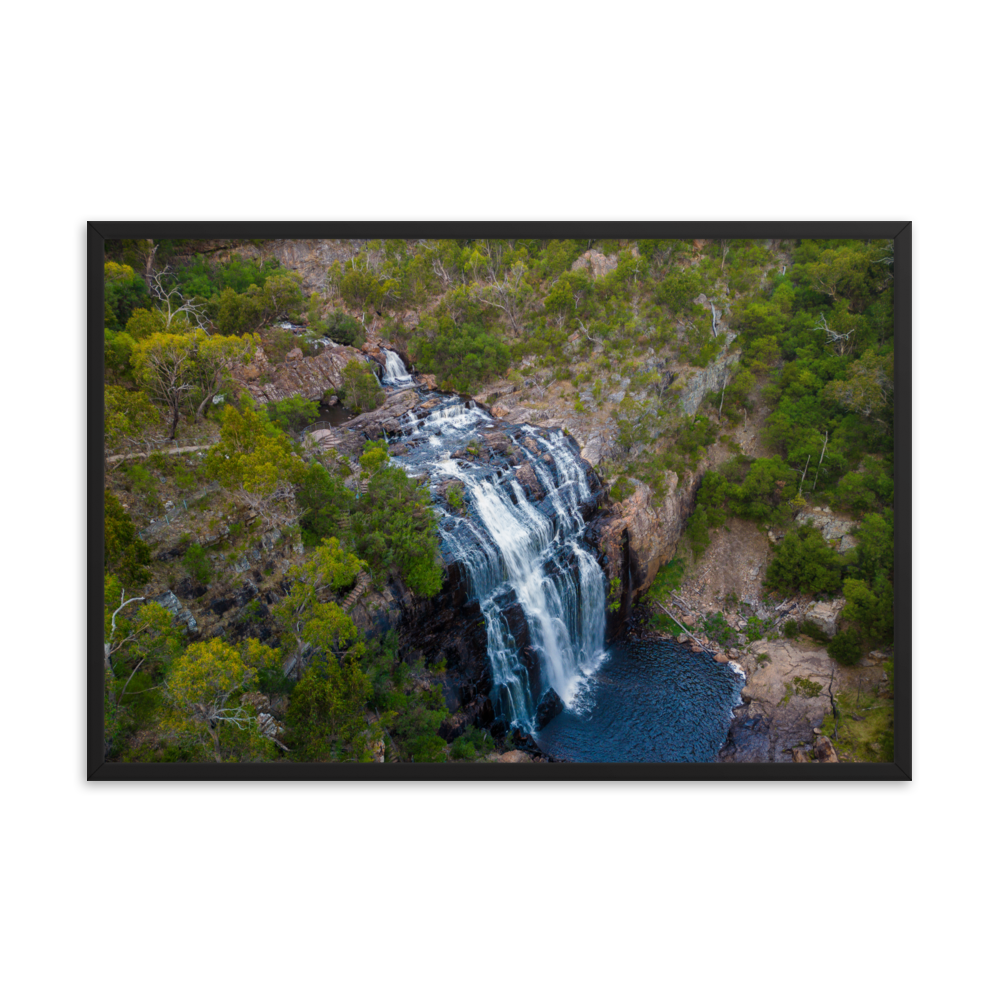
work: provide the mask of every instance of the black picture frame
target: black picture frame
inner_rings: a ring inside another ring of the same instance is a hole
[[[778,781],[912,780],[912,222],[208,222],[200,222],[91,222],[87,224],[87,610],[87,746],[86,777],[96,781],[427,781],[589,781],[593,780]],[[104,242],[108,239],[147,238],[152,234],[168,239],[583,238],[885,239],[894,241],[895,389],[895,652],[894,763],[841,763],[834,767],[797,767],[782,763],[563,763],[542,767],[461,767],[446,763],[346,764],[329,765],[289,763],[227,764],[116,763],[104,761],[103,554],[103,284]]]

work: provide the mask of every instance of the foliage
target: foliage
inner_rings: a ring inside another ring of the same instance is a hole
[[[356,360],[351,360],[346,364],[342,374],[342,381],[338,391],[341,402],[355,412],[369,412],[381,406],[385,399],[385,394],[377,378],[365,364]]]
[[[607,611],[613,613],[617,612],[620,609],[621,603],[620,599],[621,595],[621,578],[615,577],[609,581],[609,588],[607,604]]]
[[[495,744],[489,733],[482,730],[471,727],[449,745],[449,757],[453,760],[473,760],[484,756],[495,749]]]
[[[266,409],[268,419],[283,431],[287,433],[297,433],[310,424],[316,422],[319,418],[319,403],[307,399],[300,394],[296,394],[278,401],[268,403]]]
[[[215,325],[222,334],[229,335],[255,330],[264,323],[265,315],[263,304],[258,294],[239,294],[231,288],[226,288],[219,295],[215,310]]]
[[[453,483],[447,490],[446,498],[447,502],[452,509],[459,510],[463,508],[464,504],[464,487]]]
[[[825,387],[826,396],[834,400],[846,409],[867,416],[886,414],[891,408],[893,395],[893,354],[880,355],[873,349],[868,349],[861,358],[850,365],[845,379],[832,381]]]
[[[802,622],[800,629],[800,633],[817,642],[823,644],[827,644],[829,638],[821,628],[813,622],[807,620]]]
[[[350,536],[357,553],[370,565],[373,578],[378,582],[384,582],[390,572],[397,574],[418,596],[429,597],[438,593],[442,586],[442,572],[438,559],[439,545],[429,489],[410,479],[402,468],[389,464],[387,452],[370,441],[361,463],[370,470],[367,496],[356,502],[350,518]]]
[[[892,644],[894,640],[894,596],[892,584],[884,577],[879,577],[870,585],[864,581],[850,578],[844,582],[844,592],[847,602],[842,613],[843,618],[858,625],[863,638],[874,645]]]
[[[827,646],[828,653],[840,664],[847,666],[856,664],[860,658],[862,652],[858,634],[852,630],[845,630],[837,633],[830,641]]]
[[[125,330],[132,315],[137,309],[149,310],[154,304],[146,288],[146,282],[133,272],[132,277],[123,277],[119,280],[109,281],[107,277],[107,268],[114,265],[109,261],[105,264],[104,307],[105,325],[116,331]]]
[[[323,539],[340,533],[340,520],[349,514],[354,496],[344,485],[342,478],[332,476],[320,462],[313,462],[308,467],[296,491],[296,501],[301,513],[299,520],[304,545],[315,546]]]
[[[231,724],[244,729],[254,724],[245,710],[229,704],[235,694],[253,684],[256,679],[255,671],[244,662],[238,651],[217,637],[207,641],[193,643],[170,665],[166,680],[166,696],[170,704],[189,722],[212,738],[217,762],[223,761],[218,729],[225,724]]]
[[[182,557],[182,563],[190,576],[199,583],[205,585],[211,581],[213,573],[212,562],[206,550],[200,544],[196,543],[189,546]]]
[[[155,432],[159,429],[161,422],[160,415],[143,391],[131,391],[115,386],[106,385],[104,389],[104,428],[105,450],[107,454],[147,448]]]
[[[324,336],[338,343],[357,348],[362,347],[366,339],[363,327],[357,320],[340,310],[336,310],[324,323],[317,325],[316,330]]]
[[[413,341],[412,347],[419,370],[436,373],[441,389],[472,392],[481,385],[500,376],[510,364],[511,356],[509,347],[495,335],[486,331],[482,326],[471,324],[456,324],[447,314],[436,321],[427,320],[421,327],[420,335]]]
[[[839,590],[843,563],[835,551],[829,546],[819,530],[808,524],[803,524],[789,531],[777,546],[765,576],[764,585],[786,595],[798,593],[832,593]]]
[[[124,380],[131,376],[131,358],[135,345],[135,341],[130,335],[123,331],[116,331],[106,328],[104,332],[104,359],[105,379]]]
[[[436,762],[445,760],[446,742],[437,732],[448,715],[441,686],[432,685],[426,690],[418,689],[404,699],[391,730],[403,761]]]
[[[366,760],[371,756],[367,749],[367,724],[363,708],[372,691],[371,684],[362,669],[359,654],[363,646],[350,650],[344,657],[326,656],[326,666],[312,666],[305,673],[292,693],[287,714],[287,738],[293,749],[293,757],[299,761],[328,760],[332,754],[343,760]]]
[[[894,568],[894,549],[893,545],[894,525],[894,517],[892,511],[888,511],[884,514],[872,513],[865,516],[855,533],[858,541],[856,551],[856,561],[849,574],[872,583],[881,577],[891,582]]]
[[[277,427],[269,422],[264,413],[246,406],[241,410],[227,404],[220,415],[220,442],[208,451],[204,464],[205,473],[217,481],[231,500],[242,508],[249,519],[258,519],[266,529],[295,519],[294,488],[305,476],[305,465],[294,452],[290,441]]]
[[[151,574],[148,568],[152,559],[151,549],[137,534],[134,524],[115,495],[105,488],[104,499],[104,567],[106,573],[113,573],[125,584],[138,585],[148,582]]]

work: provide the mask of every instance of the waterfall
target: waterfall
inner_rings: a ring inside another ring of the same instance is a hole
[[[455,512],[447,502],[440,503],[442,549],[459,566],[471,600],[478,601],[484,619],[495,709],[509,724],[533,731],[536,704],[551,687],[570,711],[584,707],[588,679],[599,667],[604,656],[606,583],[602,569],[583,541],[585,525],[580,506],[592,497],[584,466],[567,438],[557,429],[504,425],[498,426],[486,411],[452,396],[429,410],[412,410],[401,422],[408,453],[396,459],[411,474],[426,474],[437,496],[445,484],[453,492],[460,488],[464,510]],[[386,381],[391,377],[391,359],[386,366]]]
[[[382,380],[384,384],[388,384],[396,387],[413,386],[413,378],[409,375],[401,358],[393,351],[386,349],[384,352],[386,357],[385,372]]]

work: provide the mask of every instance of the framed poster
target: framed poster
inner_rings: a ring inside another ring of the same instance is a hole
[[[909,223],[197,223],[90,223],[88,235],[88,777],[97,780],[272,780],[909,779],[911,775],[910,496],[911,227]]]

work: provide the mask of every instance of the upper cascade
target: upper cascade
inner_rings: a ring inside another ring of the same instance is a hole
[[[384,374],[382,379],[383,383],[396,387],[410,387],[414,385],[414,381],[412,377],[407,371],[404,363],[398,354],[391,350],[385,348],[384,352],[386,359]]]

